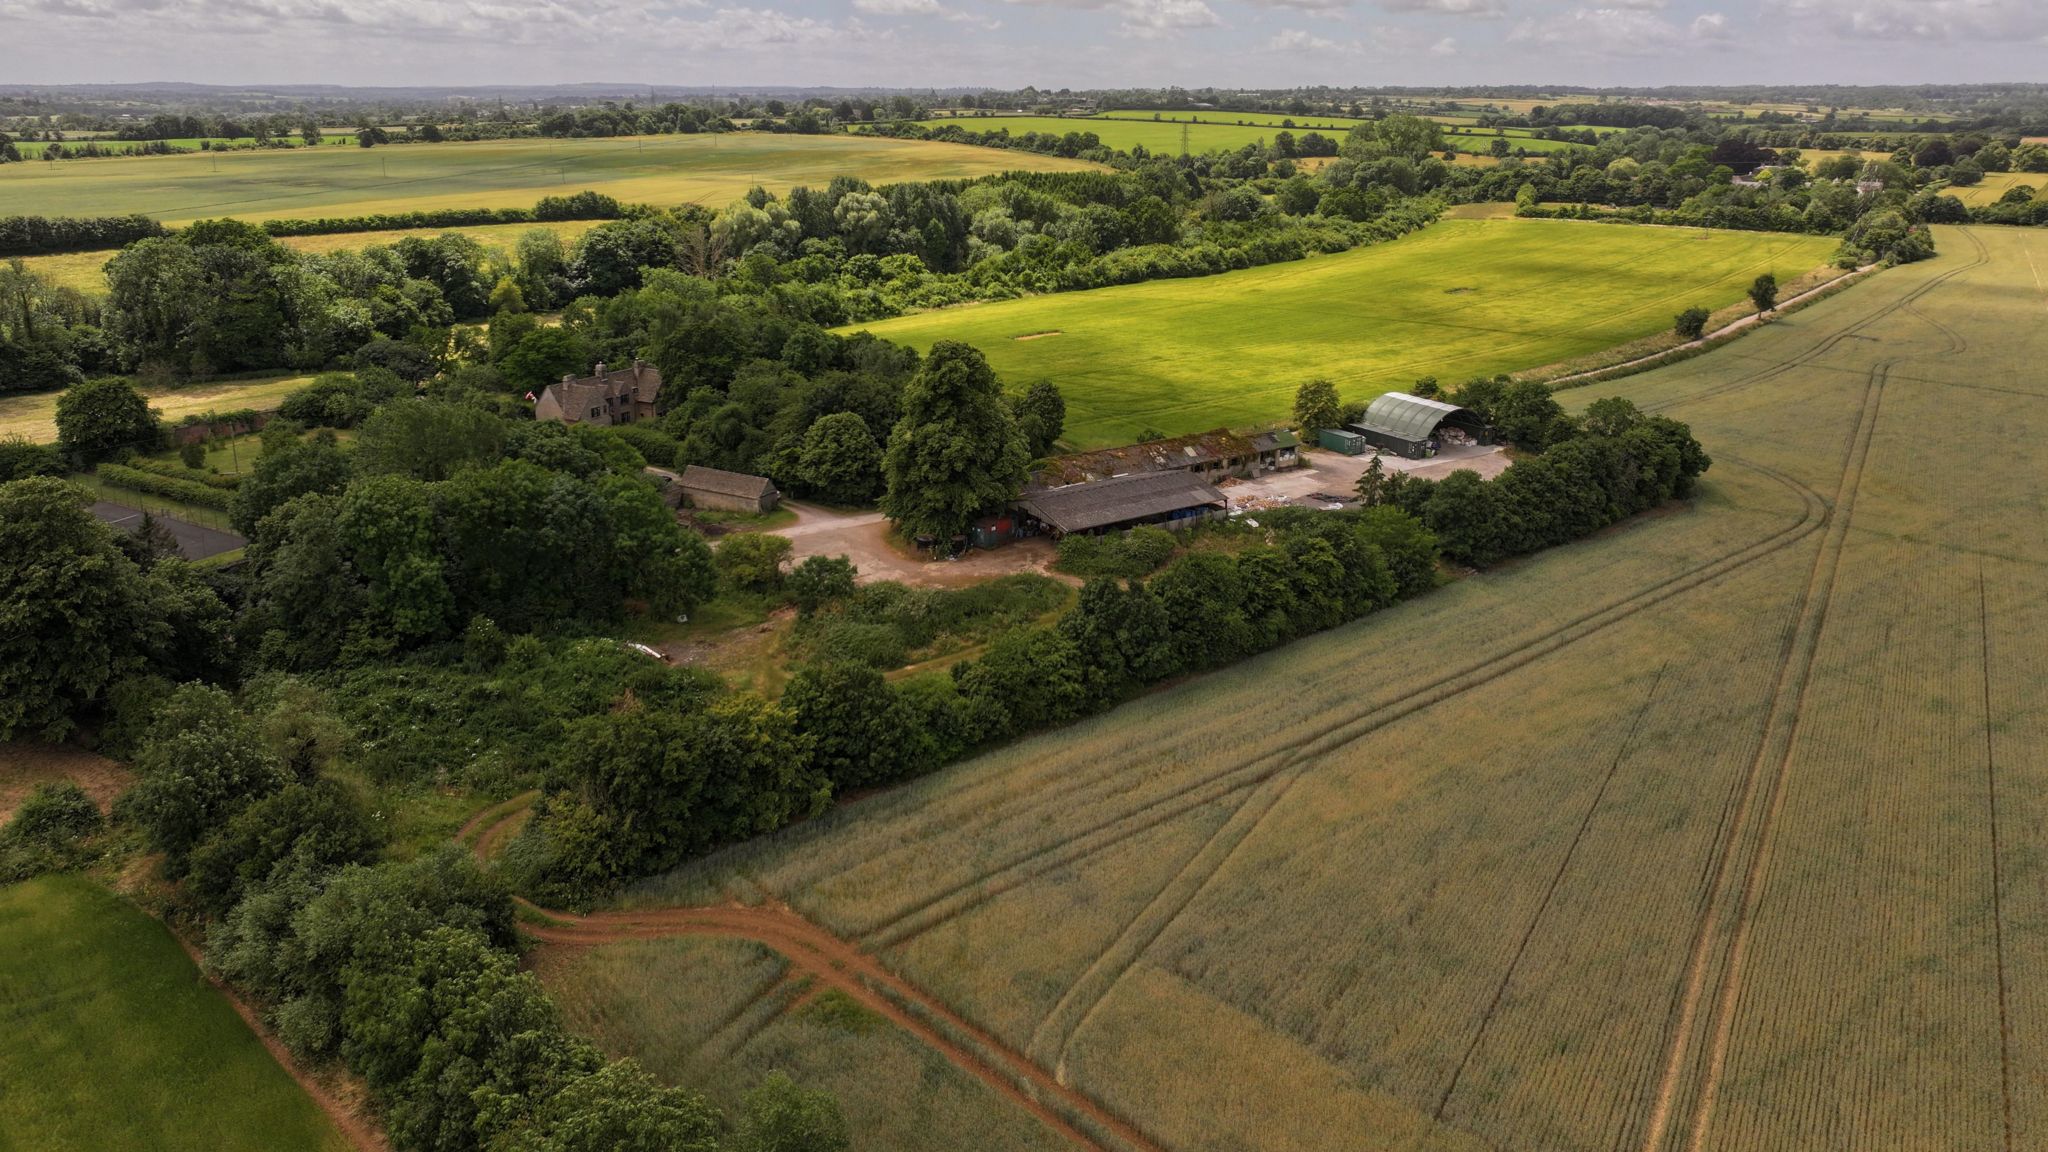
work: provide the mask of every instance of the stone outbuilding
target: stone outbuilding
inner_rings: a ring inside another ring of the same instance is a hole
[[[628,368],[609,370],[603,362],[596,363],[593,375],[579,378],[565,375],[561,381],[547,386],[536,401],[535,418],[565,423],[608,426],[652,420],[656,417],[656,399],[662,385],[662,376],[654,366],[637,359]]]
[[[773,511],[779,501],[779,492],[769,478],[692,465],[684,469],[680,482],[682,493],[693,507],[725,510],[759,514]]]

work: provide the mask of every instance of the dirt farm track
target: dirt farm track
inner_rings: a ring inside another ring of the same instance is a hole
[[[595,957],[655,936],[745,936],[868,1007],[988,1088],[965,1093],[988,1148],[1771,1151],[1781,1149],[2029,1149],[2048,1146],[2048,866],[2048,514],[2036,479],[2048,454],[2048,236],[2015,230],[1942,228],[1938,259],[1886,272],[1722,350],[1566,398],[1619,394],[1690,423],[1716,461],[1693,507],[1461,582],[1414,604],[991,755],[637,887],[616,910],[536,928],[544,948]],[[579,1026],[663,1069],[659,1051],[615,1021],[636,1008],[627,988],[570,991],[543,965]],[[798,997],[764,1011],[716,1059],[739,1060],[809,1026]],[[753,1005],[734,967],[661,970],[690,999]],[[937,1147],[848,1096],[851,1117],[882,1146]],[[1975,468],[1952,468],[1956,436],[1969,436]]]

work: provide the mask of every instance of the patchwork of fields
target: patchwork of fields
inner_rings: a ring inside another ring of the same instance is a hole
[[[174,225],[208,217],[268,218],[345,216],[449,208],[528,207],[546,196],[591,189],[627,201],[672,206],[695,201],[721,208],[757,184],[779,192],[800,184],[822,186],[838,175],[853,175],[874,183],[973,177],[1008,170],[1066,170],[1093,166],[1055,157],[958,145],[845,135],[809,136],[746,133],[565,140],[536,139],[363,148],[321,148],[76,161],[0,166],[0,214],[109,215],[144,213]]]
[[[352,1146],[289,1077],[221,995],[209,985],[166,930],[140,910],[81,877],[52,877],[0,888],[0,1005],[5,1005],[7,1039],[0,1052],[0,1147],[41,1152],[100,1152],[107,1149],[156,1149],[165,1152],[348,1152]]]
[[[1368,396],[1431,374],[1449,382],[1554,363],[1665,330],[1677,312],[1696,302],[1712,309],[1740,300],[1756,275],[1769,270],[1785,282],[1826,262],[1837,244],[1832,238],[1605,225],[1565,221],[1453,219],[1394,242],[1336,255],[1195,279],[1171,280],[941,310],[867,325],[878,336],[924,348],[944,338],[979,346],[1011,388],[1048,378],[1060,386],[1067,400],[1066,438],[1080,448],[1127,442],[1148,426],[1174,435],[1223,425],[1241,427],[1285,417],[1299,383],[1319,375],[1335,381],[1346,399]]]
[[[1271,1149],[1773,1152],[1780,1149],[2020,1149],[2048,1145],[2048,758],[2048,657],[2048,508],[2034,483],[2048,436],[2048,388],[2030,368],[2048,358],[2048,237],[2037,231],[1940,228],[1938,260],[1894,270],[1710,355],[1573,396],[1621,395],[1690,423],[1717,461],[1692,507],[1457,583],[1419,602],[990,755],[640,886],[629,907],[778,900],[866,953],[1066,1095],[1120,1120],[1120,1133],[1063,1110],[1085,1147],[1189,1152]],[[552,957],[546,970],[579,1026],[678,1079],[746,1069],[802,1044],[820,1020],[799,994],[778,993],[773,958],[739,951],[715,962],[634,942]],[[892,1096],[898,1107],[937,1109],[985,1150],[1046,1147],[1008,1100],[967,1093],[937,1074]],[[904,1038],[872,1019],[850,1059]]]

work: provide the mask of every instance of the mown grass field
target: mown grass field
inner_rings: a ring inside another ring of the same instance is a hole
[[[1330,256],[1195,279],[1171,280],[942,310],[867,325],[877,335],[924,349],[944,338],[979,346],[1012,388],[1047,378],[1060,386],[1067,401],[1066,438],[1081,448],[1128,442],[1145,427],[1175,434],[1222,426],[1242,427],[1285,418],[1299,384],[1318,375],[1335,381],[1345,399],[1367,397],[1429,374],[1449,382],[1550,364],[1661,331],[1690,303],[1715,308],[1741,299],[1757,274],[1770,270],[1785,282],[1825,262],[1836,244],[1830,238],[1636,227],[1563,221],[1450,219],[1395,242]]]
[[[1133,1124],[1152,1150],[1730,1152],[2048,1147],[2048,759],[2048,536],[2037,478],[2048,456],[2048,387],[2031,368],[2048,356],[2048,233],[1941,227],[1937,260],[1892,270],[1705,357],[1565,396],[1575,404],[1613,393],[1690,423],[1716,460],[1692,504],[1458,583],[1400,609],[1124,706],[1107,717],[1002,750],[641,886],[629,905],[782,899]],[[619,1016],[736,994],[715,968],[613,1002]]]
[[[0,1061],[0,1147],[38,1152],[101,1152],[108,1149],[345,1152],[351,1147],[273,1058],[227,1002],[203,977],[162,925],[92,882],[79,877],[52,877],[0,889],[0,1016],[8,1023]]]
[[[517,224],[486,225],[438,229],[409,229],[283,237],[278,242],[300,252],[324,253],[392,244],[409,236],[433,237],[452,232],[471,237],[488,246],[510,251],[524,233],[537,229],[552,231],[569,243],[602,221],[555,221]],[[100,250],[21,258],[29,268],[57,284],[95,295],[106,291],[104,265],[119,250]]]
[[[140,389],[153,406],[167,423],[175,423],[187,415],[243,409],[273,410],[284,396],[312,381],[311,375],[289,375]],[[60,391],[0,397],[0,437],[15,435],[36,442],[51,443],[56,441],[55,412]]]
[[[779,192],[797,184],[823,185],[839,174],[854,175],[876,184],[974,176],[1009,170],[1057,170],[1091,167],[1075,160],[967,146],[844,135],[806,136],[744,133],[579,140],[520,140],[392,146],[369,149],[333,147],[24,164],[0,167],[0,215],[30,214],[87,216],[144,213],[174,225],[202,218],[334,217],[447,208],[530,206],[545,196],[593,190],[627,201],[673,206],[696,201],[720,208],[758,184]]]

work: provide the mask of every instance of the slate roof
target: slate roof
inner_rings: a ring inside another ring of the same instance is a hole
[[[1018,500],[1019,507],[1062,533],[1083,531],[1203,506],[1227,506],[1227,499],[1220,490],[1185,471],[1135,473],[1104,480],[1029,491]]]
[[[1293,431],[1286,429],[1277,429],[1253,434],[1250,438],[1251,446],[1257,451],[1261,453],[1296,447],[1300,446],[1300,440]]]
[[[607,370],[602,362],[598,363],[594,374],[586,377],[567,377],[546,387],[543,394],[552,393],[557,404],[573,418],[579,418],[591,408],[605,406],[607,401],[654,404],[662,384],[662,375],[653,365],[637,360],[625,368]]]
[[[694,489],[752,499],[776,492],[769,478],[694,465],[688,465],[681,475],[681,486],[687,490]]]

